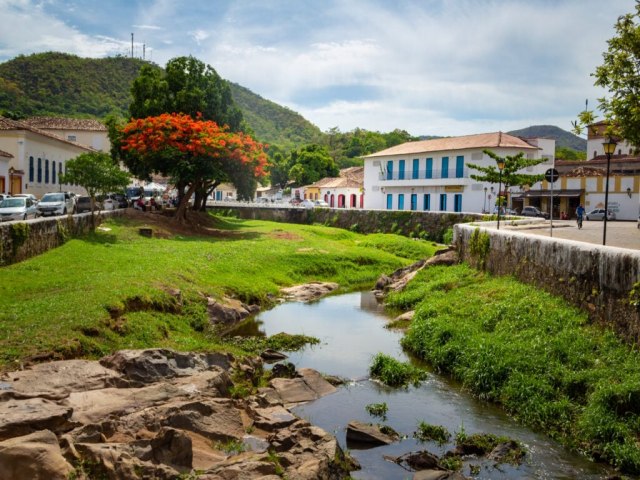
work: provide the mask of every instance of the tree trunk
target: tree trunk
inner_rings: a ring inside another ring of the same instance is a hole
[[[206,211],[206,200],[220,184],[221,182],[217,180],[213,182],[213,183],[207,190],[206,188],[205,198],[204,202],[201,208],[201,211]]]
[[[180,198],[178,206],[176,210],[175,217],[174,217],[178,222],[183,223],[186,221],[188,208],[188,202],[192,195],[195,189],[195,185],[191,185],[187,191]]]

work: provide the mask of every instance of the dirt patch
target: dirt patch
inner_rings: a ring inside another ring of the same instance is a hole
[[[173,212],[144,212],[129,207],[125,212],[125,218],[132,220],[153,230],[152,234],[153,238],[172,238],[176,236],[207,236],[219,238],[237,237],[242,233],[219,229],[217,220],[204,212],[188,212],[186,221],[182,222],[178,222],[173,216]]]
[[[298,241],[303,240],[303,239],[304,238],[299,235],[292,233],[279,230],[276,230],[269,234],[270,237],[285,240],[294,240]]]

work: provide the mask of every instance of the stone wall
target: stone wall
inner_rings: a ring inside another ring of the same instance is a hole
[[[510,231],[489,229],[468,225],[456,225],[454,229],[454,243],[462,259],[477,267],[499,275],[512,275],[522,281],[562,296],[571,303],[589,312],[592,321],[611,327],[624,338],[631,342],[640,343],[640,317],[639,313],[640,293],[634,290],[634,286],[640,279],[640,252],[614,247],[608,247],[561,239],[552,238]]]
[[[318,224],[347,229],[362,233],[397,233],[411,237],[422,238],[442,242],[444,233],[456,223],[473,221],[483,218],[480,214],[441,212],[374,210],[340,209],[318,208],[310,209],[283,207],[284,208],[243,206],[209,206],[210,211],[234,215],[243,219],[252,219],[302,224]]]
[[[16,263],[40,254],[65,243],[68,239],[88,233],[92,228],[91,213],[36,219],[18,222],[12,222],[0,223],[0,266]],[[123,209],[113,211],[105,211],[95,215],[95,225],[99,225],[105,217],[123,215]]]

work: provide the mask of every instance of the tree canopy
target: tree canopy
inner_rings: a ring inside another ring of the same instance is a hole
[[[596,79],[594,84],[608,90],[609,95],[599,99],[599,108],[603,113],[609,125],[606,133],[624,139],[636,147],[640,147],[640,3],[636,3],[634,12],[619,17],[615,25],[615,36],[608,41],[608,49],[603,54],[603,64],[597,67],[593,75]],[[578,120],[573,125],[575,133],[580,134],[586,126],[594,123],[595,115],[593,111],[585,110],[578,115]]]
[[[166,114],[133,120],[121,129],[121,148],[129,154],[123,158],[127,166],[136,176],[144,177],[154,172],[171,178],[177,187],[180,195],[180,201],[176,215],[180,219],[186,218],[186,205],[195,190],[206,189],[223,181],[232,180],[247,182],[252,181],[242,178],[247,175],[254,179],[262,177],[265,173],[267,158],[262,145],[243,132],[232,132],[210,120],[194,119],[187,114]]]
[[[471,174],[470,178],[479,181],[497,184],[501,181],[503,186],[503,190],[508,190],[509,187],[514,186],[522,187],[526,185],[531,186],[545,178],[543,174],[531,174],[519,173],[520,170],[528,167],[537,165],[545,161],[545,159],[526,159],[523,152],[521,152],[513,156],[501,157],[491,150],[483,150],[484,153],[496,161],[496,165],[482,166],[470,163],[467,164],[469,168],[476,170],[483,174]],[[505,165],[501,173],[497,167],[498,161],[503,161]],[[501,198],[501,192],[498,192],[499,198]]]

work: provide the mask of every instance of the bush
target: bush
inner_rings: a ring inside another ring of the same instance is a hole
[[[427,377],[427,373],[407,363],[404,363],[382,353],[378,353],[374,358],[369,370],[372,377],[377,379],[386,385],[393,387],[404,387],[410,384],[417,385]]]

